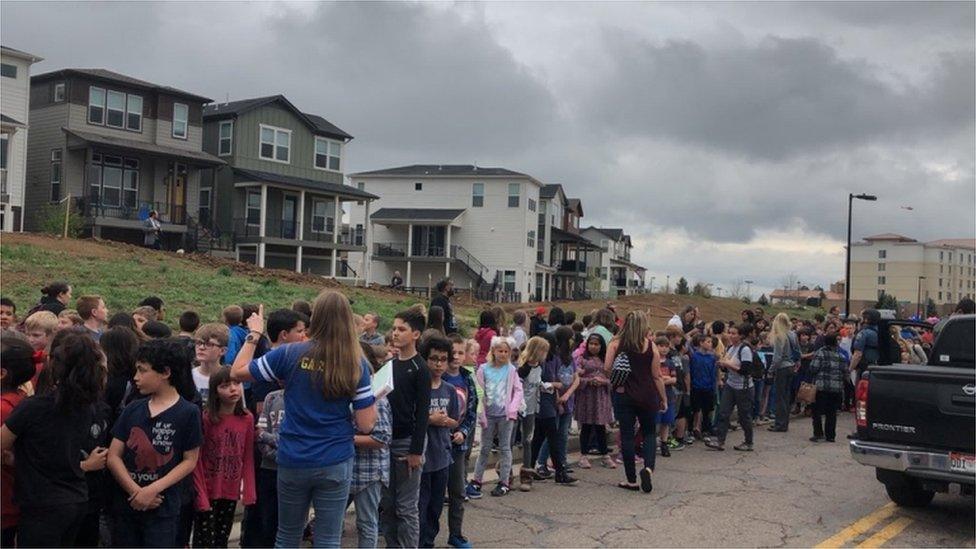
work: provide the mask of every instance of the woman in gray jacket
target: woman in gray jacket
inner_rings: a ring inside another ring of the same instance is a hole
[[[792,406],[792,384],[797,365],[793,358],[799,351],[800,347],[796,334],[791,331],[789,317],[784,313],[778,313],[774,319],[771,330],[771,338],[773,346],[772,362],[769,368],[773,371],[775,396],[775,424],[767,429],[772,432],[787,432],[789,425],[789,417]]]

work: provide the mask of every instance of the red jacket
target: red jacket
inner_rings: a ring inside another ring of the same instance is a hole
[[[4,528],[18,525],[21,510],[13,503],[14,487],[14,466],[3,465],[0,469],[0,516]],[[19,391],[11,391],[0,394],[0,423],[5,422],[14,409],[26,396]]]
[[[225,499],[236,501],[241,498],[241,487],[243,482],[243,501],[246,506],[256,503],[254,459],[254,423],[251,414],[223,416],[216,424],[211,421],[207,412],[203,416],[203,442],[194,475],[194,483],[197,493],[196,506],[197,510],[210,510],[210,500]]]

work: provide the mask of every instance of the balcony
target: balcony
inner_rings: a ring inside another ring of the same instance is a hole
[[[627,279],[625,278],[615,278],[617,279],[612,279],[611,283],[612,281],[613,286],[618,287],[627,287]]]
[[[363,234],[355,235],[354,231],[344,230],[335,238],[334,232],[335,226],[325,226],[326,232],[313,231],[307,223],[304,228],[304,235],[300,238],[298,232],[299,228],[296,220],[272,219],[265,220],[265,238],[272,238],[310,242],[332,243],[337,240],[337,244],[363,246]],[[233,220],[234,227],[233,231],[239,241],[256,241],[260,239],[260,226],[243,218],[237,218]]]
[[[186,206],[166,203],[142,203],[138,206],[124,205],[111,205],[99,202],[95,200],[90,200],[84,209],[86,217],[99,217],[133,221],[141,223],[148,215],[149,211],[155,210],[158,214],[158,218],[161,223],[167,223],[179,225],[187,224]]]
[[[561,261],[556,261],[553,266],[556,267],[558,272],[564,272],[577,273],[582,275],[586,275],[586,262],[581,260],[563,260]]]
[[[380,243],[374,243],[373,256],[380,258],[407,258],[408,246],[406,242],[382,242]],[[411,250],[410,257],[415,258],[448,258],[447,249],[442,246],[429,245],[425,247],[415,247]]]

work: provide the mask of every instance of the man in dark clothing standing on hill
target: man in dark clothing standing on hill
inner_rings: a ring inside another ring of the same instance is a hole
[[[430,302],[431,307],[436,306],[441,307],[444,311],[444,327],[446,335],[457,333],[458,328],[452,305],[450,299],[454,294],[454,283],[448,278],[439,280],[436,286],[437,295]]]

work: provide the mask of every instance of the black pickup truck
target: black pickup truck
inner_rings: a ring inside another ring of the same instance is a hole
[[[855,416],[857,429],[850,442],[851,455],[859,463],[876,468],[877,479],[884,485],[891,500],[902,506],[926,506],[933,498],[935,492],[948,492],[951,484],[959,485],[961,494],[972,496],[976,482],[976,365],[973,358],[976,347],[976,314],[950,317],[935,327],[935,340],[927,365],[897,364],[899,357],[892,350],[888,330],[891,325],[912,323],[882,320],[879,326],[879,365],[871,365],[856,386]]]

